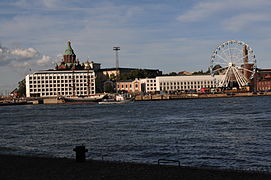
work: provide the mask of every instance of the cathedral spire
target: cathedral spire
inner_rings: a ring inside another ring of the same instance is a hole
[[[64,56],[63,54],[64,63],[67,64],[72,64],[76,63],[76,56],[71,46],[71,41],[68,41],[67,44],[68,46],[66,50],[65,51]]]
[[[66,49],[64,54],[67,55],[74,55],[74,52],[71,46],[71,41],[68,41],[67,45],[68,43],[68,45],[67,49]]]

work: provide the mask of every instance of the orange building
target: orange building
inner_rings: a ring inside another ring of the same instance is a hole
[[[135,81],[129,80],[131,81],[124,81],[116,82],[117,91],[121,91],[129,93],[139,93],[141,90],[141,84],[139,80],[137,79],[133,80]]]

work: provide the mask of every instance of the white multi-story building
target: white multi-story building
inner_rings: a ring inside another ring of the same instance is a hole
[[[76,60],[76,56],[71,46],[71,42],[69,40],[67,48],[64,53],[62,61],[59,65],[57,65],[55,70],[38,71],[32,74],[27,75],[25,79],[26,79],[26,97],[45,97],[68,96],[66,97],[73,96],[87,96],[95,94],[95,73],[94,71],[100,69],[100,64],[94,63],[93,61],[80,64],[79,59]]]
[[[26,97],[45,97],[66,96],[86,96],[95,94],[95,75],[94,70],[63,70],[59,71],[53,70],[49,70],[45,71],[38,71],[32,74],[26,75]]]
[[[141,91],[144,92],[149,93],[153,93],[153,92],[157,91],[157,89],[156,78],[146,78],[144,79],[140,79],[141,87]]]
[[[140,79],[141,85],[143,87],[142,90],[143,92],[152,93],[156,91],[165,92],[179,91],[192,90],[199,90],[203,88],[216,88],[218,84],[218,82],[222,79],[222,75],[218,75],[214,77],[213,77],[209,75],[198,75],[196,76],[159,76],[155,78],[152,78]]]
[[[198,75],[196,76],[170,76],[156,77],[156,83],[158,92],[159,91],[163,91],[167,92],[172,91],[176,91],[195,90],[199,90],[203,88],[216,88],[218,84],[218,83],[222,78],[222,76],[220,75],[213,77],[209,75]]]

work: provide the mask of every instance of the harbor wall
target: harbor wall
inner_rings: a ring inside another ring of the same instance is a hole
[[[242,97],[261,96],[271,96],[271,92],[267,92],[257,93],[247,92],[249,93],[236,93],[218,94],[176,94],[156,95],[158,94],[154,95],[136,96],[135,99],[137,101],[141,101],[160,100],[167,100],[184,99],[191,99],[210,98],[221,98],[238,97]]]

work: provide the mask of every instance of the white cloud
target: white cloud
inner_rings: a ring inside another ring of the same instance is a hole
[[[226,3],[222,2],[201,2],[197,4],[192,8],[192,9],[188,11],[184,14],[179,16],[180,17],[176,18],[182,22],[191,22],[198,21],[210,16],[211,15],[222,10],[228,6]]]
[[[45,5],[45,7],[51,8],[55,8],[57,5],[59,1],[60,0],[42,0],[43,5]]]
[[[40,54],[39,51],[34,48],[30,48],[22,49],[18,48],[14,49],[10,49],[5,47],[0,46],[0,63],[1,67],[13,67],[17,68],[30,67],[47,67],[51,65],[52,59],[51,57],[43,55]]]
[[[24,58],[29,59],[39,56],[39,53],[36,49],[32,48],[28,48],[26,49],[15,49],[10,51],[10,54],[18,56]]]
[[[65,2],[67,5],[67,2],[62,0],[37,0],[39,1],[35,0],[19,0],[14,3],[17,7],[22,8],[26,8],[24,9],[31,8],[49,8],[47,9],[55,8],[61,5],[65,5]]]
[[[249,28],[247,29],[253,28],[255,27],[257,22],[269,22],[271,18],[271,14],[260,14],[251,13],[247,14],[243,14],[235,16],[232,17],[223,21],[224,27],[229,30],[232,31],[236,32],[241,30],[244,29]]]
[[[36,63],[40,66],[42,66],[50,64],[51,66],[52,62],[51,64],[52,61],[50,56],[47,56],[43,55],[41,59],[37,60]]]
[[[261,10],[269,11],[271,5],[271,1],[269,0],[237,0],[239,1],[233,0],[225,0],[221,1],[211,0],[207,0],[209,1],[200,2],[196,4],[189,10],[183,14],[177,17],[178,20],[182,22],[193,22],[200,21],[204,19],[206,19],[212,16],[216,17],[217,15],[218,14],[225,13],[226,17],[231,15],[233,9],[234,10],[239,14],[243,13],[247,13],[249,11],[257,11],[261,12]]]

